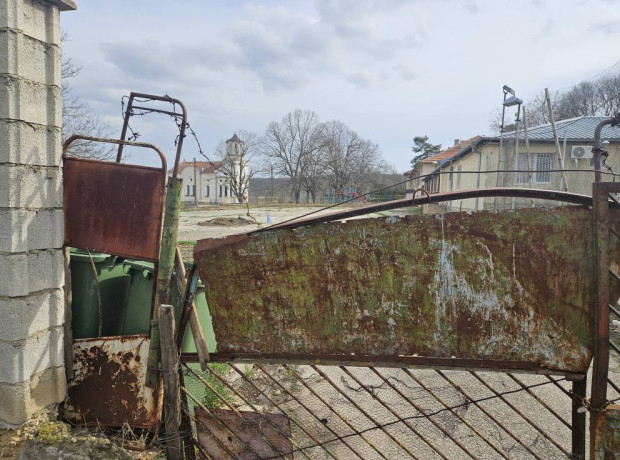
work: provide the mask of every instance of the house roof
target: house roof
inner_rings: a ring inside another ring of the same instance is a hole
[[[197,161],[195,161],[196,167],[200,172],[209,173],[213,173],[221,166],[221,162]],[[180,173],[188,167],[193,167],[194,163],[193,161],[180,161],[178,169],[178,173]],[[171,169],[167,172],[171,173],[174,171]]]
[[[578,142],[593,143],[595,128],[602,121],[608,118],[603,116],[584,116],[563,120],[556,122],[556,128],[558,137],[562,142],[565,137],[567,142]],[[553,131],[550,123],[540,125],[528,128],[528,141],[554,141]],[[620,142],[620,127],[613,127],[607,124],[602,131],[602,139],[616,142]],[[516,134],[515,131],[504,133],[503,138],[514,138]],[[519,135],[520,139],[524,139],[524,131],[520,128]]]
[[[461,151],[469,147],[472,143],[477,141],[481,136],[474,136],[473,138],[463,141],[462,141],[457,145],[452,146],[434,155],[419,161],[422,163],[426,163],[441,164],[457,155]]]

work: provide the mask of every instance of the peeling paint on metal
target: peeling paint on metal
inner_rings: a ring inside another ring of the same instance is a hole
[[[365,219],[318,224],[287,230],[277,230],[199,242],[194,254],[205,288],[220,352],[309,355],[322,354],[373,356],[418,356],[528,362],[542,369],[583,372],[588,368],[593,348],[593,309],[596,304],[592,219],[591,209],[579,205],[549,209],[533,208],[507,212],[452,213],[441,216],[410,216],[398,219]]]
[[[132,427],[143,428],[154,428],[157,418],[158,390],[145,385],[149,344],[148,335],[133,335],[131,336],[119,336],[91,339],[82,339],[74,341],[74,356],[72,377],[68,383],[68,395],[64,405],[65,417],[79,425],[112,426],[121,426],[125,423]]]
[[[609,405],[605,410],[604,416],[599,419],[600,426],[598,426],[598,443],[594,458],[598,460],[611,460],[620,459],[620,405]]]

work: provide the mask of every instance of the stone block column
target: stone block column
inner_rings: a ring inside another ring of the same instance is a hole
[[[0,5],[0,427],[13,427],[25,423],[34,412],[58,403],[64,399],[66,388],[63,359],[64,277],[61,148],[61,71],[59,12],[76,9],[71,0],[1,0]]]

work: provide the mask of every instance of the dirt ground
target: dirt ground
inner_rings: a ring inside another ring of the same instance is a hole
[[[267,206],[263,207],[250,207],[248,216],[248,209],[240,207],[214,207],[194,209],[190,208],[182,211],[179,226],[178,241],[194,241],[206,238],[220,238],[235,234],[244,233],[295,218],[315,211],[317,215],[323,215],[333,211],[351,209],[346,207],[339,207],[331,210],[321,211],[322,207],[309,207],[305,206],[291,207]],[[216,218],[238,218],[254,220],[256,224],[242,225],[199,225]]]

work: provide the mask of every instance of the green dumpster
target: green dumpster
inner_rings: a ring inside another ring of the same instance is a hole
[[[131,260],[125,260],[120,263],[114,264],[110,255],[98,254],[105,273],[120,278],[116,283],[124,285],[118,289],[125,293],[122,311],[115,309],[107,313],[108,303],[104,302],[104,331],[113,330],[119,335],[148,334],[150,329],[151,309],[154,281],[154,264],[150,262]],[[209,352],[215,351],[216,345],[210,314],[207,305],[203,283],[199,282],[195,298],[196,307]],[[175,322],[178,327],[180,316],[182,295],[178,290],[175,272],[172,284],[170,303],[175,307]],[[182,344],[182,352],[194,352],[196,351],[189,325]],[[95,292],[94,314],[94,336],[96,335],[97,315],[96,293]],[[87,254],[85,261],[89,262]],[[110,327],[106,328],[109,322]],[[113,268],[108,269],[108,265]]]
[[[207,348],[210,353],[216,351],[216,342],[212,324],[212,318],[209,311],[206,299],[204,284],[199,280],[195,297],[195,305],[197,312],[199,321],[201,325]],[[183,352],[196,352],[196,348],[194,342],[191,330],[188,324],[183,340],[181,350]]]
[[[121,335],[144,334],[148,334],[150,329],[151,307],[153,294],[154,276],[154,265],[150,262],[131,260],[127,260],[123,262],[123,270],[131,276],[131,282],[127,306],[121,326]]]
[[[212,325],[212,319],[207,304],[205,293],[204,285],[199,279],[194,301],[205,340],[209,352],[215,352],[216,348],[216,343]],[[178,285],[176,281],[176,270],[173,275],[173,283],[171,291],[171,303],[175,308],[175,320],[177,325],[179,324],[182,295],[178,289]],[[181,352],[197,352],[189,325],[188,323],[182,344]],[[191,267],[192,263],[185,263],[186,269]]]
[[[70,253],[71,280],[72,290],[72,326],[74,339],[97,337],[99,321],[99,301],[97,293],[97,284],[91,261],[91,256],[97,275],[101,297],[102,321],[102,337],[120,334],[120,326],[127,304],[130,281],[130,276],[123,272],[121,260],[113,256],[102,253],[93,253],[89,256],[87,251],[71,248]]]

